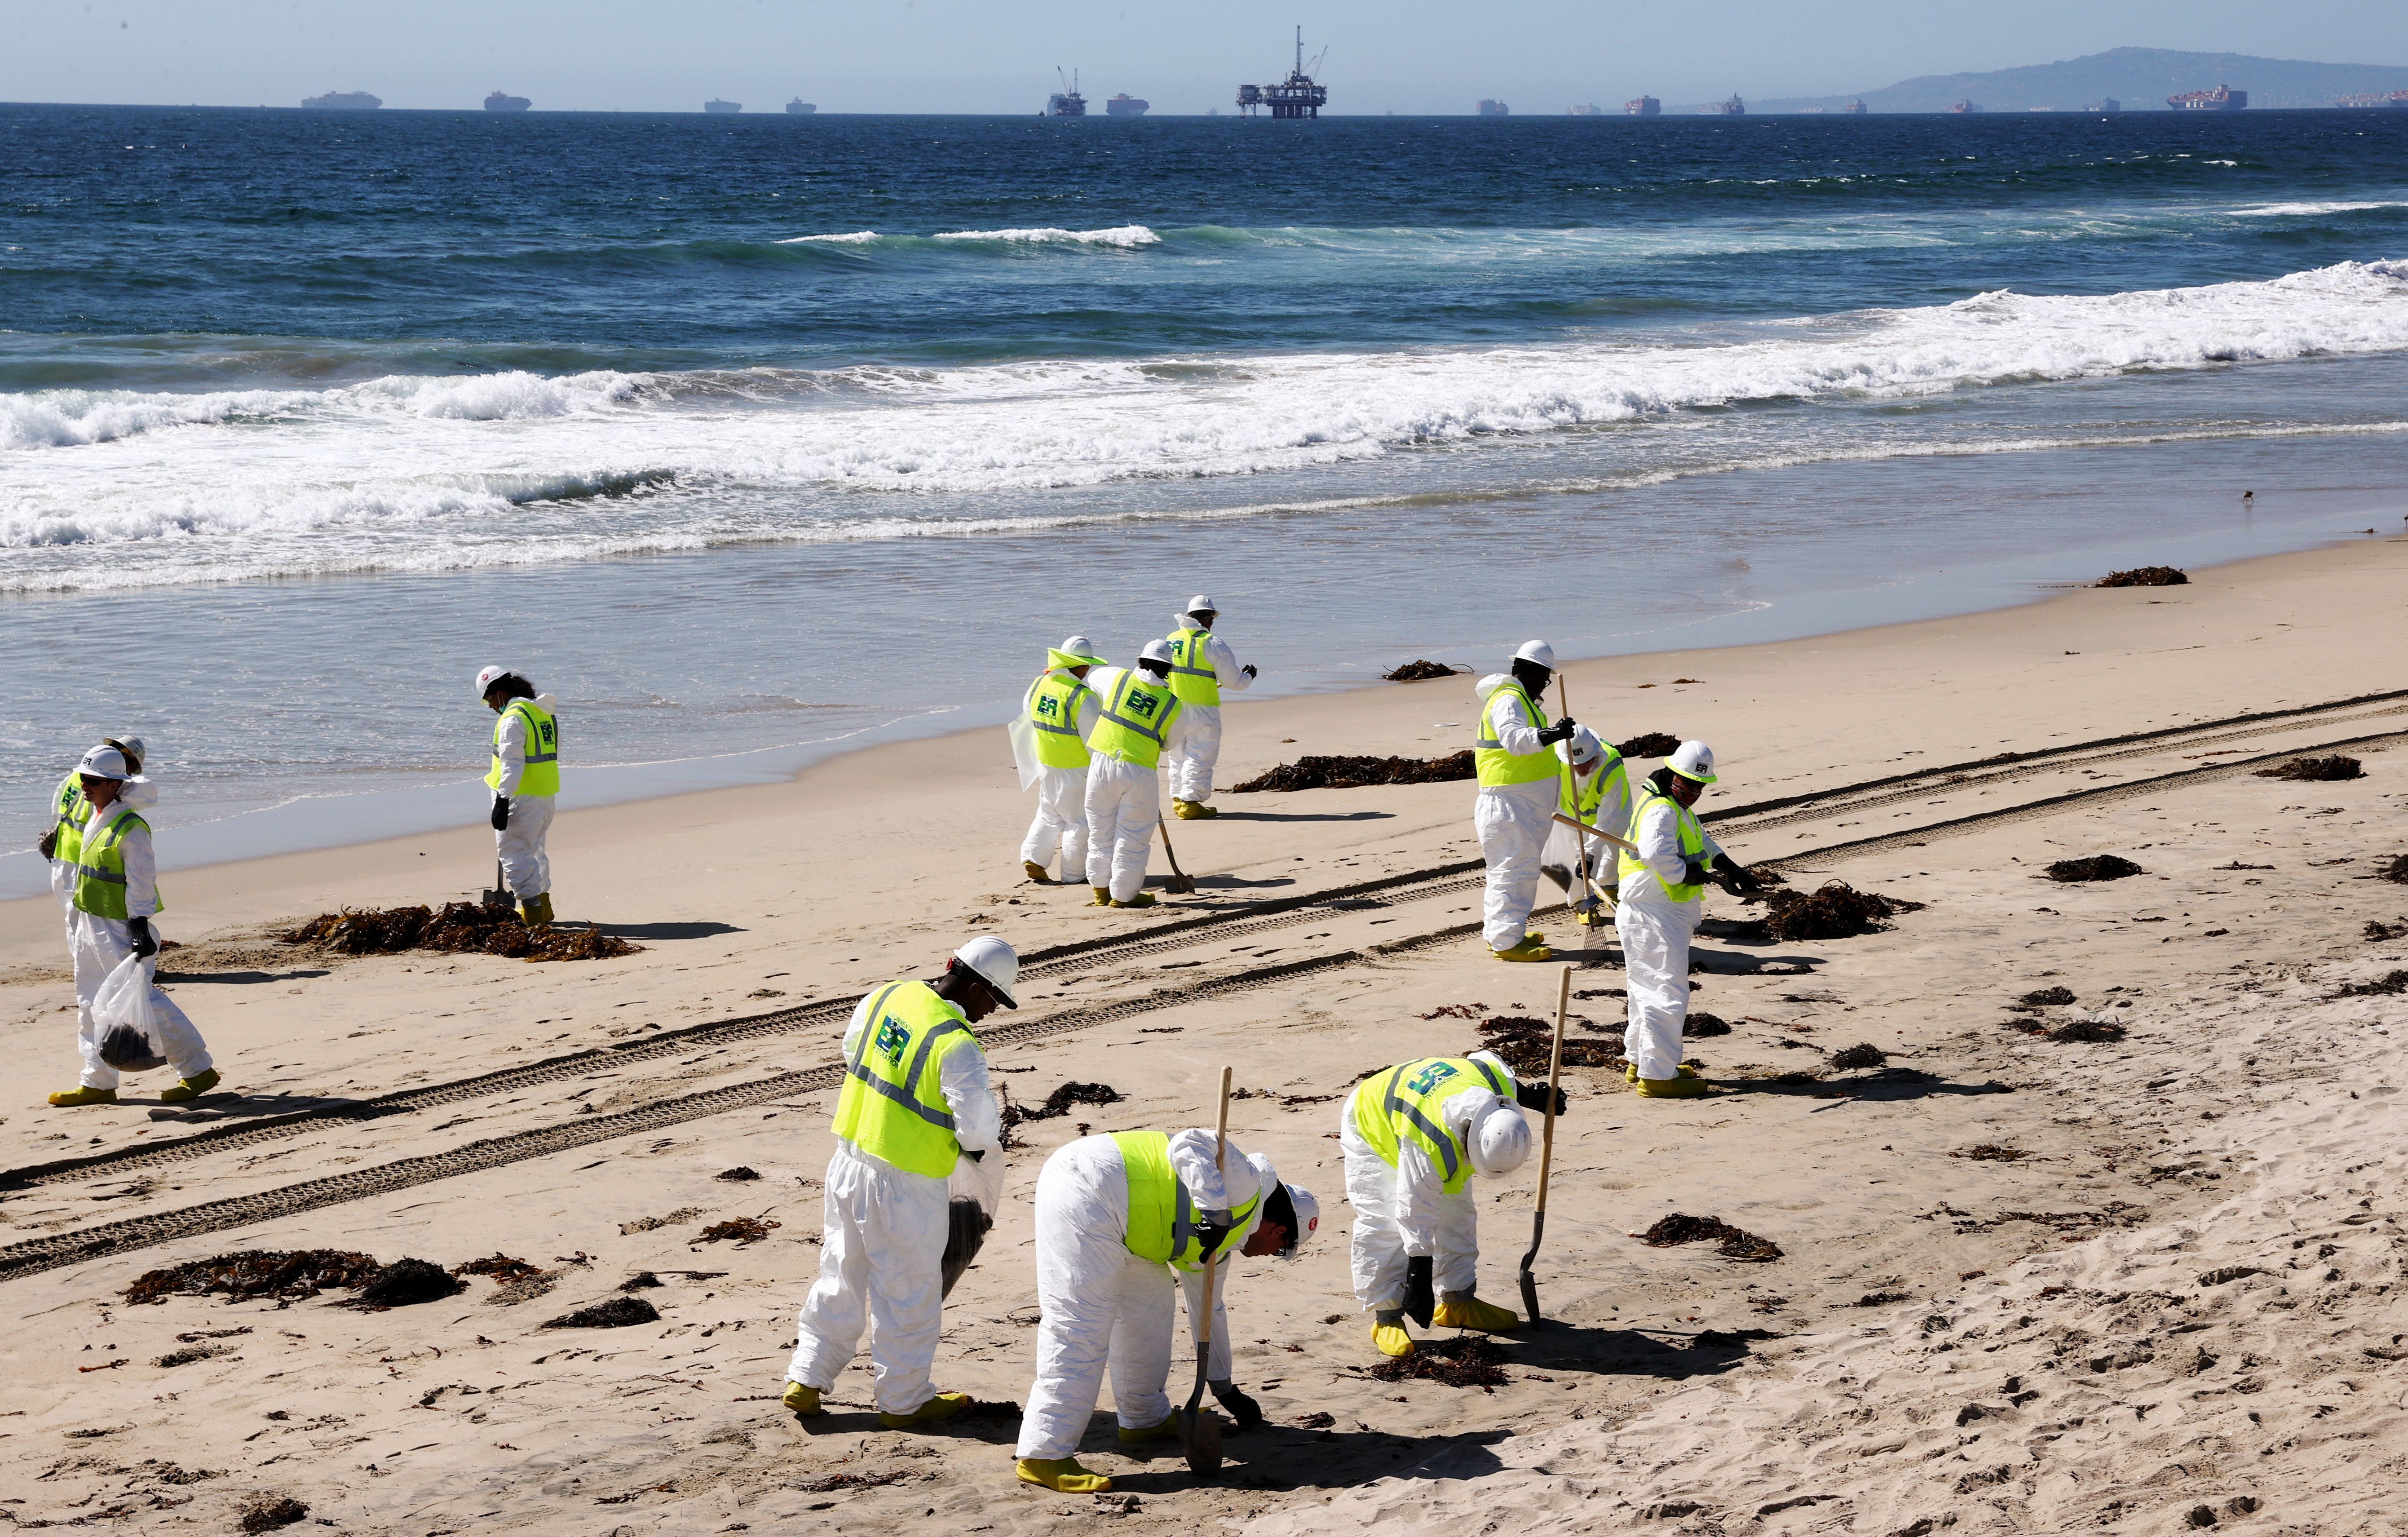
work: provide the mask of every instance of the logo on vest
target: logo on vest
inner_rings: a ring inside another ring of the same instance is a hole
[[[1151,718],[1159,707],[1161,701],[1154,696],[1141,693],[1132,693],[1125,702],[1130,713],[1145,718]]]
[[[882,1017],[879,1031],[874,1041],[875,1048],[892,1063],[898,1064],[910,1042],[910,1031],[902,1022],[890,1015]]]
[[[1406,1087],[1414,1094],[1426,1096],[1450,1078],[1459,1075],[1456,1069],[1440,1062],[1432,1064],[1407,1081]]]

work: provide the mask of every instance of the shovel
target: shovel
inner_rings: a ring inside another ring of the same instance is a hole
[[[1197,1374],[1193,1391],[1178,1422],[1186,1461],[1192,1472],[1208,1477],[1218,1473],[1222,1464],[1222,1432],[1218,1416],[1201,1409],[1201,1401],[1208,1386],[1215,1276],[1221,1261],[1219,1255],[1206,1256],[1201,1307],[1193,1319],[1197,1346]],[[1222,1070],[1216,1128],[1216,1166],[1226,1184],[1226,1130],[1233,1070],[1226,1065]]]
[[[505,884],[502,864],[497,857],[494,879],[494,888],[483,891],[480,896],[482,905],[490,907],[511,907],[515,905],[514,896]]]
[[[1541,1321],[1533,1266],[1542,1239],[1551,1169],[1552,1147],[1562,1056],[1562,1046],[1573,968],[1567,966],[1562,969],[1551,1060],[1548,1095],[1543,1122],[1541,1168],[1538,1180],[1531,1246],[1520,1259],[1519,1279],[1525,1312],[1530,1326],[1537,1327]]]
[[[1167,826],[1167,823],[1158,811],[1157,823],[1174,872],[1167,883],[1167,889],[1177,894],[1192,894],[1196,888],[1195,879],[1183,873],[1180,869]]]

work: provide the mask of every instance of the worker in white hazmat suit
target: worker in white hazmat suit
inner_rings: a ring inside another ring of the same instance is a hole
[[[1690,810],[1715,778],[1713,752],[1704,742],[1685,741],[1641,786],[1627,837],[1640,853],[1618,852],[1619,883],[1615,924],[1625,958],[1627,996],[1627,1075],[1644,1098],[1686,1098],[1705,1095],[1709,1086],[1681,1063],[1682,1038],[1689,997],[1690,943],[1701,913],[1703,886],[1710,878],[1741,894],[1760,888],[1757,878],[1725,854]]]
[[[1229,1256],[1292,1257],[1318,1227],[1318,1205],[1309,1192],[1281,1183],[1269,1160],[1221,1142],[1210,1129],[1168,1133],[1140,1131],[1080,1138],[1056,1151],[1046,1162],[1037,1185],[1035,1213],[1039,1325],[1036,1375],[1027,1398],[1016,1454],[1019,1479],[1065,1493],[1104,1492],[1111,1480],[1081,1466],[1075,1458],[1109,1367],[1122,1445],[1141,1445],[1177,1433],[1167,1385],[1172,1363],[1174,1291],[1183,1286],[1191,1329],[1200,1310],[1204,1264],[1217,1265],[1206,1380],[1242,1430],[1263,1422],[1255,1401],[1234,1386],[1225,1305]]]
[[[1544,846],[1559,802],[1561,762],[1548,748],[1571,739],[1578,726],[1570,719],[1550,724],[1541,701],[1554,670],[1555,655],[1545,641],[1533,639],[1516,651],[1508,673],[1484,676],[1475,687],[1482,713],[1474,747],[1479,789],[1473,817],[1486,868],[1483,937],[1498,959],[1541,962],[1553,956],[1541,935],[1528,930]]]
[[[1086,742],[1092,757],[1087,771],[1085,810],[1088,826],[1087,875],[1095,906],[1139,908],[1155,905],[1155,896],[1142,890],[1152,842],[1160,818],[1159,767],[1163,758],[1180,746],[1188,712],[1169,686],[1171,654],[1167,641],[1150,641],[1132,668],[1103,668],[1088,680],[1098,700],[1098,716]]]
[[[109,1062],[108,1023],[96,1017],[93,1004],[104,982],[131,955],[149,961],[161,948],[151,921],[162,911],[150,830],[139,809],[156,803],[156,787],[136,774],[122,749],[105,743],[88,752],[78,768],[79,789],[86,809],[70,846],[64,827],[57,847],[72,847],[72,883],[67,917],[79,1012],[79,1044],[83,1063],[79,1088],[50,1094],[50,1105],[65,1107],[115,1102],[122,1070]],[[153,1042],[180,1081],[161,1092],[161,1100],[173,1103],[193,1099],[217,1086],[221,1077],[197,1029],[174,1000],[149,980],[149,964],[142,980],[156,1029]]]
[[[1187,612],[1175,618],[1178,628],[1165,639],[1170,650],[1170,684],[1185,709],[1186,726],[1175,753],[1166,753],[1166,768],[1175,814],[1182,819],[1210,818],[1220,813],[1209,802],[1222,739],[1221,694],[1244,691],[1258,675],[1254,665],[1240,666],[1228,643],[1213,632],[1219,607],[1210,596],[1198,594],[1191,598]]]
[[[499,667],[486,667],[478,674],[477,688],[486,706],[497,714],[486,783],[494,796],[490,818],[506,888],[517,898],[523,919],[530,927],[552,922],[552,878],[546,844],[560,787],[558,724],[552,696],[538,694],[523,677]]]
[[[1559,783],[1558,812],[1603,833],[1620,836],[1629,821],[1629,794],[1626,763],[1612,745],[1602,742],[1584,725],[1555,750],[1565,765]],[[1601,927],[1612,919],[1595,892],[1612,892],[1614,846],[1555,822],[1552,826],[1541,856],[1541,873],[1565,892],[1578,922],[1584,927]]]
[[[1085,741],[1100,713],[1097,696],[1084,682],[1093,667],[1106,665],[1084,635],[1074,635],[1048,653],[1048,668],[1032,682],[1022,706],[1033,738],[1039,805],[1021,849],[1025,872],[1034,883],[1053,883],[1049,869],[1058,850],[1061,883],[1076,883],[1085,873],[1088,841],[1085,797],[1091,754]]]
[[[1373,1314],[1374,1347],[1389,1357],[1410,1355],[1415,1344],[1404,1326],[1408,1313],[1426,1309],[1429,1326],[1497,1331],[1520,1327],[1520,1315],[1477,1297],[1478,1243],[1471,1176],[1502,1177],[1526,1161],[1532,1142],[1522,1109],[1544,1110],[1550,1090],[1545,1084],[1520,1085],[1506,1063],[1490,1052],[1478,1051],[1466,1057],[1426,1057],[1376,1072],[1357,1085],[1340,1111],[1340,1132],[1348,1200],[1355,1213],[1350,1251],[1354,1284],[1359,1303]],[[1567,1101],[1555,1091],[1558,1115]]]
[[[998,1007],[1016,1008],[1017,955],[999,937],[979,936],[957,950],[936,983],[902,979],[871,991],[856,1008],[841,1042],[847,1071],[833,1124],[838,1144],[824,1176],[821,1273],[802,1305],[782,1403],[803,1419],[823,1414],[822,1399],[854,1355],[867,1322],[881,1425],[895,1429],[950,1418],[970,1406],[967,1394],[936,1391],[930,1376],[939,1335],[952,1177],[964,1159],[980,1167],[983,1182],[1000,1187],[1001,1116],[972,1027]]]

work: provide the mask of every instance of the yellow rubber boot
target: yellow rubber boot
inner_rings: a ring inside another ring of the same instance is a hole
[[[1691,1098],[1705,1097],[1711,1093],[1711,1086],[1701,1079],[1689,1074],[1670,1079],[1642,1079],[1638,1082],[1636,1092],[1640,1097],[1657,1098]]]
[[[1121,1427],[1116,1434],[1119,1444],[1125,1445],[1141,1445],[1177,1435],[1178,1431],[1175,1413],[1155,1426],[1136,1428]]]
[[[1200,819],[1211,819],[1221,814],[1218,808],[1205,802],[1189,802],[1195,817]]]
[[[797,1382],[788,1381],[781,1397],[781,1403],[799,1417],[812,1417],[824,1414],[821,1390]]]
[[[214,1089],[221,1081],[221,1075],[215,1069],[209,1069],[193,1077],[180,1080],[178,1084],[162,1091],[159,1097],[163,1102],[181,1102],[193,1099]]]
[[[1132,898],[1125,901],[1117,899],[1111,900],[1111,905],[1115,908],[1145,908],[1156,905],[1158,898],[1152,893],[1140,891]]]
[[[1109,907],[1112,905],[1109,888],[1104,886],[1092,886],[1093,898],[1090,905],[1097,907]]]
[[[1375,1347],[1384,1357],[1398,1358],[1412,1355],[1415,1349],[1415,1343],[1404,1327],[1400,1314],[1396,1318],[1375,1318],[1371,1338]]]
[[[881,1413],[880,1419],[882,1428],[897,1429],[941,1421],[955,1416],[969,1408],[971,1401],[967,1394],[955,1392],[939,1392],[918,1408],[908,1414]]]
[[[1700,1076],[1695,1065],[1684,1063],[1678,1065],[1676,1070],[1678,1077],[1685,1079],[1695,1079]],[[1635,1065],[1626,1063],[1626,1082],[1636,1085],[1641,1081],[1638,1070]]]
[[[1024,871],[1030,882],[1040,885],[1054,883],[1045,868],[1031,860],[1024,860],[1023,864]]]
[[[48,1096],[48,1104],[56,1107],[73,1107],[96,1104],[115,1103],[117,1099],[117,1090],[88,1087],[79,1087],[72,1090],[53,1092]]]
[[[1016,1461],[1016,1476],[1021,1481],[1059,1492],[1075,1494],[1110,1492],[1112,1487],[1110,1477],[1084,1469],[1074,1458],[1054,1459],[1021,1458]]]
[[[1433,1328],[1454,1328],[1493,1332],[1508,1330],[1521,1327],[1523,1319],[1512,1311],[1484,1301],[1469,1291],[1442,1293],[1431,1318]]]
[[[1491,951],[1497,959],[1512,962],[1543,962],[1553,959],[1552,950],[1541,940],[1526,936],[1520,941],[1507,949]]]

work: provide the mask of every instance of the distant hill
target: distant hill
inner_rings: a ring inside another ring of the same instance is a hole
[[[2243,55],[2133,48],[2121,48],[2068,61],[1987,72],[1923,77],[1859,93],[1870,112],[1944,112],[1959,100],[1971,99],[1992,112],[2046,108],[2077,110],[2105,96],[2119,99],[2125,110],[2165,110],[2168,95],[2228,84],[2249,93],[2251,108],[2329,107],[2338,96],[2408,90],[2408,66],[2328,64]],[[1750,113],[1834,110],[1852,99],[1851,95],[1749,101]],[[1705,104],[1669,110],[1695,111]]]

